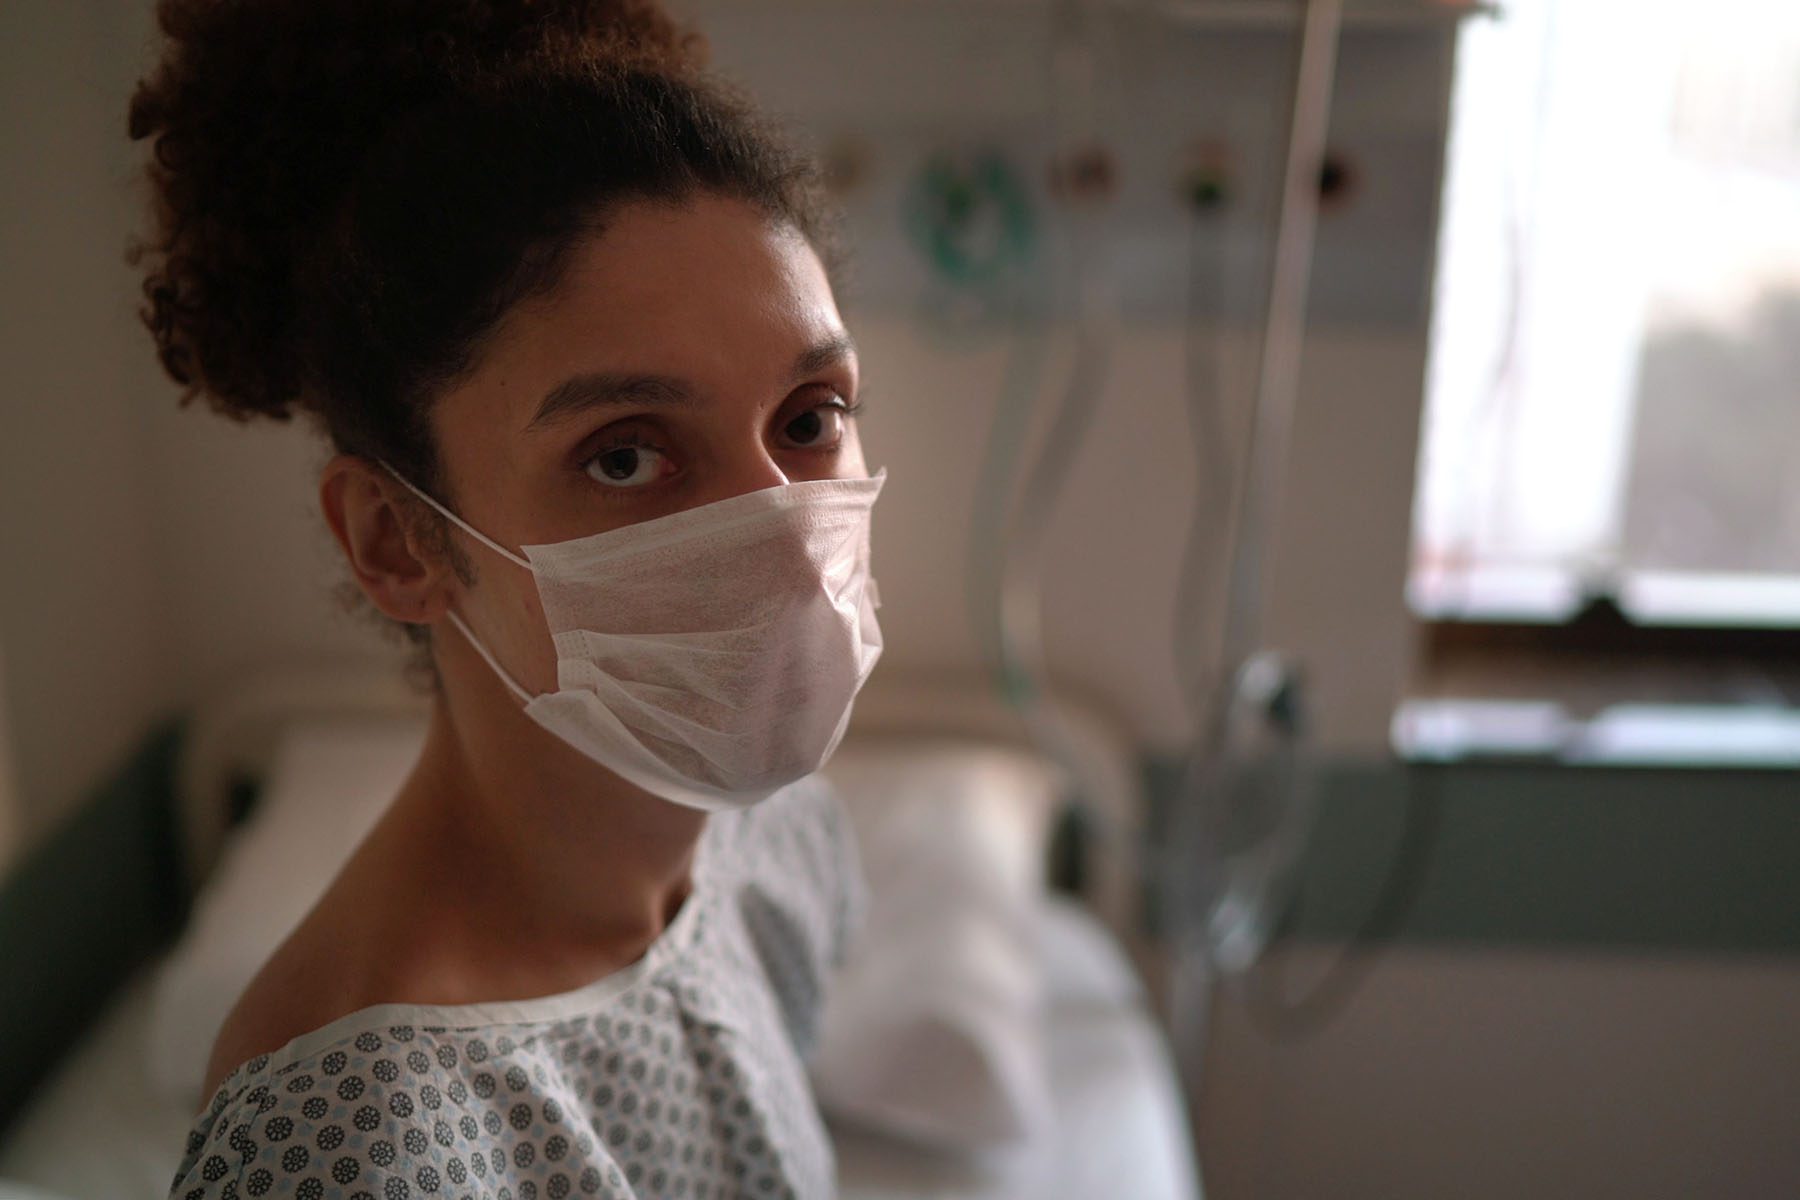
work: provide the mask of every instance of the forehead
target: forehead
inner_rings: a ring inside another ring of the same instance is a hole
[[[522,425],[547,391],[572,374],[604,370],[664,373],[690,380],[700,389],[725,391],[761,376],[784,378],[798,352],[843,328],[824,268],[804,235],[741,202],[703,195],[679,205],[633,201],[610,214],[599,234],[583,237],[573,248],[557,287],[514,308],[490,337],[476,368],[458,392],[482,394],[485,407],[498,401]]]

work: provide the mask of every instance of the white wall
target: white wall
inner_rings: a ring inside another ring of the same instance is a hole
[[[140,277],[122,260],[128,237],[144,225],[138,153],[125,131],[128,96],[147,59],[151,6],[140,0],[13,0],[0,8],[0,158],[8,166],[0,193],[0,255],[7,283],[0,291],[0,343],[7,399],[0,415],[0,646],[7,662],[0,693],[16,786],[0,821],[24,845],[49,828],[119,764],[155,720],[270,662],[384,652],[371,627],[335,613],[328,594],[334,575],[310,490],[318,451],[301,429],[234,427],[199,406],[178,410],[175,389],[156,365],[152,340],[135,315]]]
[[[98,0],[14,0],[0,7],[0,150],[6,169],[0,196],[0,361],[4,361],[4,425],[0,432],[0,636],[6,659],[5,697],[20,805],[17,821],[24,839],[64,811],[131,747],[171,694],[159,665],[162,601],[147,517],[157,467],[146,452],[147,337],[132,328],[135,288],[122,260],[125,214],[124,79],[113,56],[114,13]]]
[[[22,843],[21,818],[10,740],[10,725],[6,709],[5,672],[4,656],[0,654],[0,872],[11,859]]]

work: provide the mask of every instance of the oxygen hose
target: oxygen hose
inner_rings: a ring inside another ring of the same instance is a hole
[[[1036,743],[1066,770],[1077,797],[1104,793],[1089,775],[1092,768],[1050,695],[1041,606],[1046,541],[1055,506],[1101,402],[1117,337],[1118,303],[1112,280],[1107,228],[1116,185],[1113,157],[1102,129],[1102,88],[1119,74],[1109,39],[1111,14],[1096,0],[1065,0],[1055,10],[1048,67],[1051,102],[1051,190],[1062,214],[1063,276],[1056,291],[1072,300],[1072,358],[1035,456],[1025,470],[999,544],[995,665],[1001,693],[1021,716]],[[1086,851],[1136,868],[1138,847],[1130,842],[1117,813],[1097,804],[1076,806]]]
[[[1197,1061],[1204,1042],[1211,977],[1216,971],[1239,972],[1253,964],[1267,944],[1310,826],[1315,795],[1303,747],[1306,730],[1301,677],[1291,660],[1260,647],[1267,551],[1275,530],[1296,403],[1318,198],[1342,13],[1341,0],[1304,0],[1263,322],[1256,350],[1252,428],[1232,503],[1229,571],[1216,684],[1203,699],[1199,735],[1189,754],[1159,872],[1165,912],[1173,928],[1174,951],[1167,1003],[1176,1048],[1186,1061]]]

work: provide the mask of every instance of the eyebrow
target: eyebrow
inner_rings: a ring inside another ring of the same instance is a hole
[[[571,377],[555,387],[544,398],[526,428],[532,432],[581,412],[600,407],[649,406],[690,406],[697,402],[697,390],[687,381],[671,376],[632,373],[596,372]],[[790,372],[790,383],[855,356],[856,348],[848,333],[841,332],[809,348],[798,356]]]

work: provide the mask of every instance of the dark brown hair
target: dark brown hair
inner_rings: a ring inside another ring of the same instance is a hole
[[[514,304],[553,289],[574,242],[625,200],[679,201],[703,190],[743,200],[803,231],[832,269],[837,247],[813,162],[789,146],[741,96],[704,75],[705,43],[650,0],[165,0],[157,10],[167,42],[160,65],[139,86],[130,105],[130,136],[153,141],[154,230],[130,254],[146,266],[144,317],[169,376],[235,419],[312,412],[338,450],[385,459],[422,486],[444,491],[425,416],[432,395],[470,365],[483,337]]]

